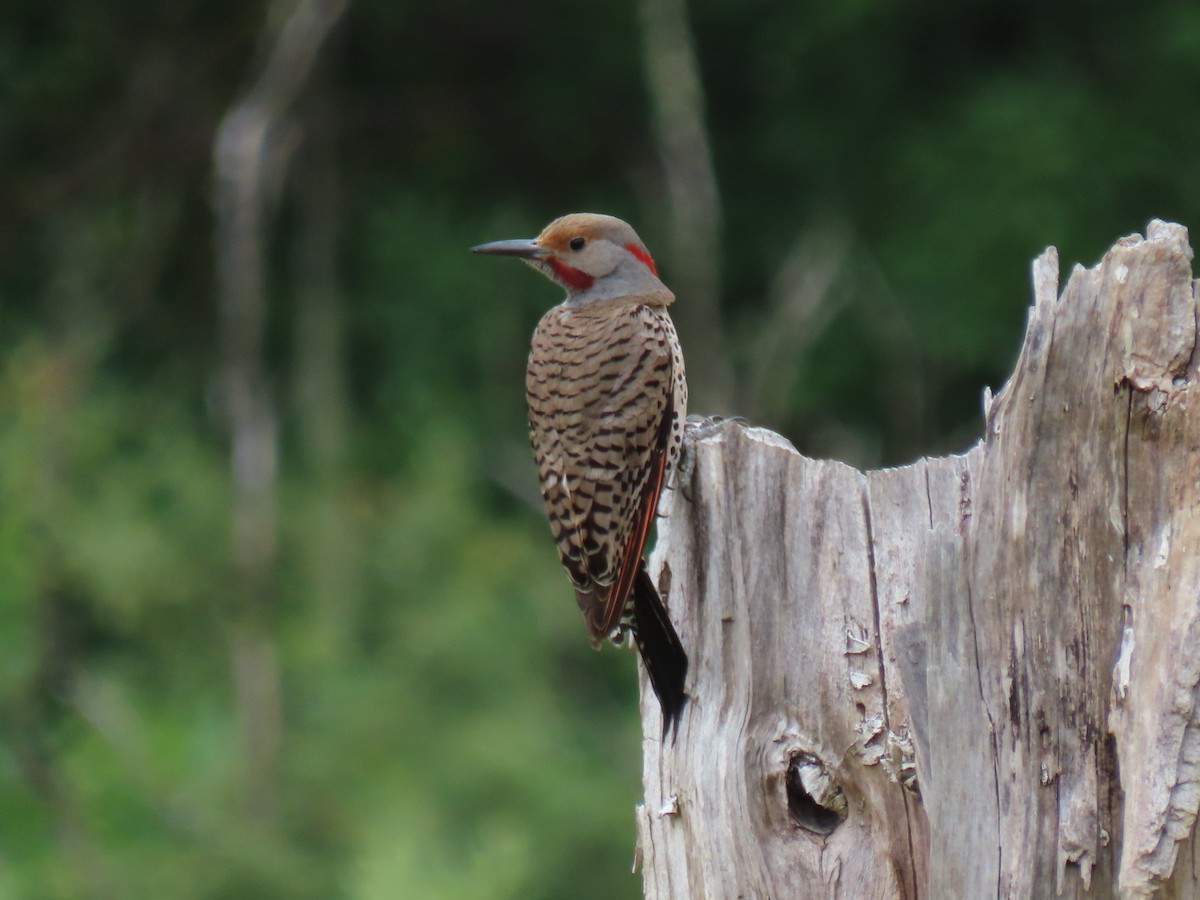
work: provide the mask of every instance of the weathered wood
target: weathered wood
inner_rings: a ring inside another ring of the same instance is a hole
[[[688,490],[668,493],[652,565],[692,659],[687,709],[676,744],[661,745],[659,711],[643,691],[645,804],[636,811],[647,898],[1014,897],[1200,897],[1194,824],[1200,800],[1200,406],[1197,396],[1197,291],[1185,229],[1155,220],[1146,235],[1121,239],[1094,269],[1075,268],[1060,297],[1054,248],[1034,263],[1035,300],[1015,373],[994,400],[985,394],[986,436],[967,453],[872,473],[802,457],[782,437],[729,422],[698,436]]]

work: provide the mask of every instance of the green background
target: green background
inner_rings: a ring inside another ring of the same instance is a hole
[[[553,216],[579,209],[617,214],[637,226],[668,284],[686,284],[695,260],[675,251],[637,3],[354,0],[291,111],[298,143],[268,224],[264,371],[278,423],[277,552],[251,588],[231,534],[230,441],[222,406],[212,147],[219,120],[255,76],[286,3],[7,0],[0,20],[0,898],[635,898],[633,806],[641,797],[634,656],[590,650],[540,512],[523,423],[523,359],[535,320],[560,293],[515,262],[470,257],[465,248],[486,240],[532,236]],[[725,356],[692,355],[693,411],[735,413],[784,432],[802,451],[872,467],[967,448],[979,434],[981,389],[1001,385],[1016,355],[1029,298],[1028,262],[1048,244],[1090,266],[1114,240],[1155,218],[1200,221],[1200,7],[1190,0],[1141,4],[853,0],[835,4],[701,0],[687,4],[720,203],[717,310],[675,308],[685,349],[720,333]]]

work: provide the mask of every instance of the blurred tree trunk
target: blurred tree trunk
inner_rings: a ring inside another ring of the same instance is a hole
[[[344,10],[347,0],[299,0],[276,3],[268,15],[264,35],[265,61],[256,79],[223,117],[214,142],[217,278],[221,340],[220,381],[224,412],[230,435],[234,559],[242,589],[234,600],[230,628],[231,664],[242,734],[247,811],[260,818],[273,819],[278,807],[276,791],[282,735],[281,689],[272,607],[278,538],[277,505],[278,414],[270,386],[264,344],[267,315],[267,249],[273,217],[299,133],[289,113],[312,70],[322,46]]]
[[[672,310],[692,357],[706,361],[689,379],[693,397],[715,412],[727,412],[732,404],[733,366],[720,311],[721,206],[714,164],[705,124],[703,88],[691,30],[688,23],[685,0],[639,0],[645,73],[653,110],[652,121],[666,180],[673,269],[669,279],[678,295],[686,300]]]
[[[1059,298],[1057,252],[1049,249],[1034,265],[1035,299],[1015,374],[994,400],[985,393],[985,438],[966,454],[865,473],[836,462],[805,459],[776,434],[730,423],[699,439],[689,494],[670,492],[653,566],[692,659],[689,704],[676,745],[659,743],[660,717],[652,694],[643,690],[646,801],[637,816],[647,898],[998,897],[1197,897],[1200,893],[1194,825],[1200,800],[1200,407],[1197,397],[1197,290],[1185,229],[1155,221],[1146,235],[1121,239],[1094,269],[1075,268]]]

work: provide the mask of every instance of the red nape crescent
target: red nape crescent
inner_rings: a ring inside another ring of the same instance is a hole
[[[625,248],[647,266],[654,275],[658,275],[656,266],[653,259],[647,251],[636,244],[632,243],[625,243]]]

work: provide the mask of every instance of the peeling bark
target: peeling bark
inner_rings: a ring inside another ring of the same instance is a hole
[[[676,744],[661,745],[654,697],[643,691],[646,800],[636,813],[647,897],[1197,897],[1195,823],[1200,797],[1200,404],[1196,396],[1197,289],[1185,229],[1155,220],[1143,236],[1121,239],[1092,270],[1075,267],[1059,296],[1057,255],[1052,247],[1033,264],[1035,298],[1015,372],[998,396],[984,395],[986,435],[967,453],[864,474],[837,462],[806,459],[772,433],[729,421],[698,436],[688,490],[667,493],[653,567],[692,660],[689,703]]]

